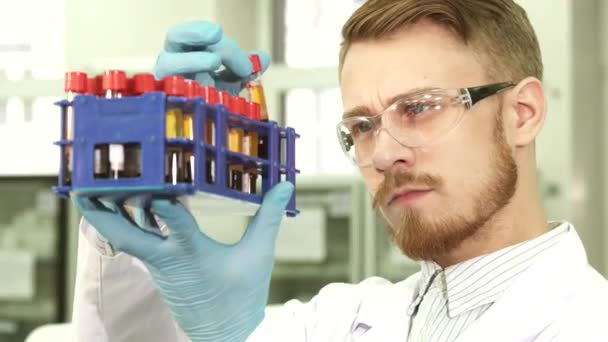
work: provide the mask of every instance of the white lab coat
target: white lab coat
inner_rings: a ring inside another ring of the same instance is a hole
[[[497,302],[458,338],[456,342],[545,341],[608,341],[608,282],[588,265],[585,251],[575,229],[571,228],[556,246],[518,277]],[[141,262],[123,253],[112,257],[100,255],[98,244],[91,237],[97,233],[85,222],[81,226],[74,308],[74,321],[78,341],[97,342],[163,342],[167,341],[184,342],[189,340],[174,321],[158,294]],[[407,310],[418,290],[419,272],[396,285],[380,278],[370,278],[358,284],[328,284],[309,304],[291,300],[283,306],[281,314],[266,319],[247,341],[288,341],[292,342],[343,341],[369,342],[374,341],[407,341],[410,321]]]

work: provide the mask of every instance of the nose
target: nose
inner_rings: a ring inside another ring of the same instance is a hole
[[[415,163],[415,153],[412,148],[403,145],[396,140],[386,128],[380,128],[376,133],[375,140],[375,144],[372,157],[372,163],[375,169],[382,172],[392,167],[402,167],[411,168]]]

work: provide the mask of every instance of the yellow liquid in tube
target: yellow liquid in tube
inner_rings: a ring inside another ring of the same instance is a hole
[[[174,138],[183,136],[183,130],[182,132],[183,124],[182,126],[183,120],[183,114],[181,109],[177,108],[171,108],[166,111],[166,138]]]
[[[257,102],[260,106],[260,114],[261,120],[265,121],[268,120],[267,106],[266,105],[264,90],[262,84],[258,83],[251,82],[248,87],[252,103],[253,102]]]

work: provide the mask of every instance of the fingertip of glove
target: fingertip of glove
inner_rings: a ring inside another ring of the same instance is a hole
[[[291,182],[284,181],[274,186],[267,195],[267,198],[271,198],[275,200],[280,202],[284,202],[288,201],[291,197],[295,188]]]
[[[196,20],[180,24],[179,24],[169,29],[167,36],[170,42],[178,42],[195,45],[204,44],[204,45],[217,43],[223,37],[223,30],[221,26],[212,22],[201,20]]]

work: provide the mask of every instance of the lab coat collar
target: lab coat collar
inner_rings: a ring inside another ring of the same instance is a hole
[[[418,293],[420,284],[420,273],[418,272],[405,280],[389,287],[385,290],[375,292],[363,299],[359,308],[357,317],[355,320],[353,330],[363,330],[361,336],[355,340],[358,342],[374,341],[381,341],[385,342],[394,341],[404,341],[408,334],[411,315],[408,312],[409,305],[416,297]]]
[[[426,291],[432,286],[431,282],[436,283],[434,279],[442,270],[440,266],[433,262],[429,261],[421,261],[420,264],[421,268],[420,272],[420,276],[418,282],[419,290],[418,290],[414,300],[411,303],[408,308],[408,316],[412,316],[417,310],[421,302],[424,297]]]

